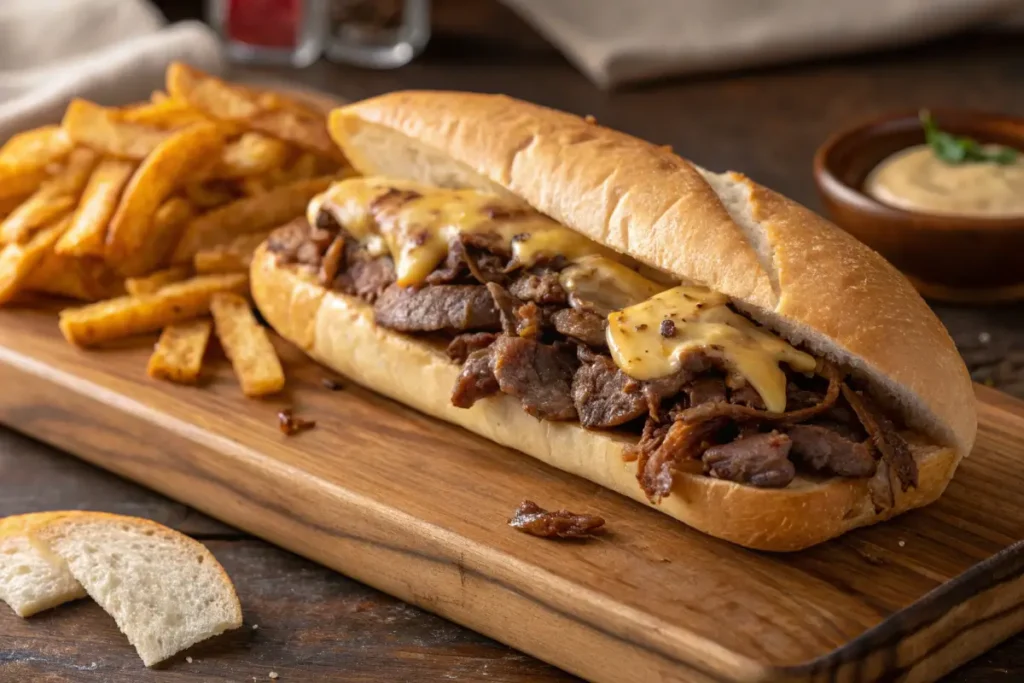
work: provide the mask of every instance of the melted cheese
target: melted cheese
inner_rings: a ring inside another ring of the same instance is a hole
[[[580,302],[595,311],[606,315],[614,311],[620,310],[644,301],[668,288],[644,277],[631,268],[616,261],[600,256],[587,256],[572,264],[561,271],[559,278],[562,288]]]
[[[407,181],[384,178],[353,178],[336,183],[310,203],[308,211],[310,222],[314,224],[321,211],[326,211],[354,237],[379,253],[390,252],[394,260],[398,285],[405,286],[420,284],[446,258],[450,241],[459,234],[477,233],[490,235],[511,252],[514,262],[528,268],[542,259],[561,256],[572,262],[593,255],[618,258],[612,251],[559,224],[518,201],[472,190],[443,189]]]
[[[784,362],[799,372],[812,372],[816,367],[815,359],[731,310],[726,296],[700,287],[680,286],[658,294],[643,302],[608,316],[607,340],[613,360],[625,373],[638,380],[650,380],[670,375],[680,370],[683,359],[688,352],[700,348],[722,359],[729,368],[747,380],[760,395],[769,411],[784,412],[786,405],[786,376],[778,364]],[[672,321],[665,332],[672,336],[663,335],[663,321]]]

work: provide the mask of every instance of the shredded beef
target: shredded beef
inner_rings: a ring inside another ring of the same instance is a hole
[[[592,361],[581,366],[574,375],[572,386],[572,397],[582,425],[587,428],[607,428],[622,425],[644,415],[648,410],[647,400],[641,390],[641,382],[633,379],[621,371],[608,356],[596,356]]]
[[[701,473],[702,467],[698,459],[706,450],[717,442],[718,435],[728,424],[728,420],[722,418],[691,424],[680,421],[673,422],[667,428],[657,423],[653,418],[649,418],[639,444],[635,449],[637,456],[637,475],[642,489],[651,501],[656,502],[671,493],[674,470],[687,470],[693,473]]]
[[[736,440],[730,443],[711,447],[703,453],[702,459],[711,477],[767,488],[784,488],[795,478],[795,467],[788,457],[792,442],[788,436],[774,431],[766,434],[759,434]]]
[[[808,407],[781,413],[774,413],[741,405],[724,402],[710,402],[688,408],[680,412],[675,418],[688,422],[695,423],[718,417],[728,417],[736,421],[760,420],[766,422],[795,423],[805,421],[822,413],[830,408],[837,400],[840,392],[841,378],[837,370],[833,366],[825,364],[823,372],[829,379],[828,391],[818,404]]]
[[[786,432],[792,441],[791,454],[814,471],[849,477],[868,477],[875,473],[876,464],[868,443],[856,442],[825,426],[808,424],[800,424],[789,427]]]
[[[567,301],[566,293],[561,286],[558,273],[549,271],[540,273],[526,272],[521,275],[512,282],[509,287],[509,292],[521,300],[534,302],[543,305],[565,305]]]
[[[448,254],[445,263],[426,277],[427,284],[446,284],[464,280],[468,276],[483,284],[490,282],[504,282],[508,279],[505,273],[505,258],[485,250],[469,246],[474,240],[468,235],[458,235],[450,242]]]
[[[595,515],[573,513],[566,510],[546,511],[532,501],[524,500],[516,510],[508,524],[518,530],[536,536],[546,538],[584,538],[600,531],[605,523],[604,519]]]
[[[891,465],[895,471],[903,491],[918,485],[918,468],[908,445],[888,417],[879,410],[872,400],[861,392],[852,389],[844,383],[842,387],[842,393],[870,436],[873,444],[880,452],[883,460]]]
[[[478,350],[485,349],[497,338],[497,334],[486,332],[479,332],[477,333],[466,333],[458,335],[452,339],[447,348],[447,354],[450,359],[459,363],[463,363],[471,353]]]
[[[500,392],[499,385],[492,370],[490,353],[488,349],[479,349],[469,354],[455,383],[451,396],[451,403],[455,406],[461,408],[469,408],[477,401]]]
[[[577,419],[577,412],[571,396],[572,379],[576,366],[576,359],[568,353],[552,345],[542,344],[530,339],[502,335],[490,346],[491,368],[502,392],[519,398],[526,412],[538,418],[559,421]]]
[[[353,259],[344,272],[336,277],[334,281],[334,288],[346,294],[357,296],[371,303],[375,302],[381,295],[395,280],[395,273],[392,259],[388,256],[374,258],[366,257]]]
[[[490,295],[485,287],[477,285],[447,285],[429,286],[421,289],[407,288],[391,285],[385,289],[374,305],[375,321],[381,326],[405,332],[418,331],[462,330],[487,330],[498,329],[501,320]]]
[[[729,390],[729,394],[728,399],[730,403],[744,405],[759,410],[764,410],[765,406],[762,398],[758,392],[741,376],[735,374],[731,374],[727,376],[725,383]],[[792,409],[791,405],[787,399],[787,407]]]
[[[564,335],[578,340],[589,346],[596,348],[606,348],[606,337],[605,333],[607,325],[606,319],[594,313],[570,308],[555,311],[551,316],[551,321],[556,331]]]
[[[726,385],[723,378],[713,375],[698,378],[683,389],[687,395],[691,407],[699,406],[710,403],[720,403],[726,401]]]
[[[493,300],[494,305],[500,314],[501,327],[504,334],[514,336],[518,336],[517,328],[518,324],[516,312],[524,303],[512,295],[504,287],[497,283],[487,283],[486,288]]]

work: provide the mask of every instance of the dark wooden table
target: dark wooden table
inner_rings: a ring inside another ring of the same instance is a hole
[[[146,671],[110,619],[93,603],[83,600],[24,621],[0,608],[0,681],[264,681],[275,671],[282,681],[566,681],[572,676],[260,541],[34,441],[0,428],[0,515],[61,508],[94,509],[147,517],[181,530],[206,543],[233,577],[245,610],[245,628],[196,647],[155,671]],[[709,168],[740,170],[814,208],[820,208],[810,176],[813,150],[832,130],[851,121],[893,108],[956,105],[1024,114],[1024,56],[1019,37],[965,37],[899,52],[724,76],[677,81],[610,94],[597,90],[528,27],[493,2],[438,3],[438,33],[425,55],[414,64],[394,72],[371,72],[321,63],[301,72],[243,69],[235,75],[247,79],[286,81],[353,99],[406,87],[499,91],[598,118],[600,122],[666,145]],[[1024,305],[978,308],[935,305],[977,379],[1024,398]],[[1024,680],[1024,636],[1019,636],[947,677],[950,683]],[[197,15],[198,2],[163,3],[172,19]]]

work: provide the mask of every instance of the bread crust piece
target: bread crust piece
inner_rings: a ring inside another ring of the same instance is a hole
[[[440,350],[419,340],[376,326],[371,306],[356,298],[323,289],[315,282],[315,275],[294,265],[280,265],[264,244],[257,252],[251,266],[252,295],[264,317],[277,331],[320,362],[368,388],[432,416],[454,424],[653,507],[701,531],[747,547],[775,551],[791,551],[809,547],[859,526],[879,522],[906,510],[928,504],[941,495],[959,460],[953,448],[928,445],[910,435],[912,449],[920,470],[918,487],[904,493],[895,487],[896,505],[881,515],[875,514],[866,479],[831,478],[815,480],[799,477],[786,489],[762,489],[698,475],[676,474],[672,494],[654,506],[644,495],[636,479],[636,463],[623,459],[623,449],[637,439],[619,433],[585,430],[577,423],[541,421],[525,413],[517,400],[503,395],[483,399],[468,410],[452,406],[448,397],[461,369]]]
[[[519,197],[531,206],[596,241],[683,280],[698,283],[728,295],[750,315],[796,342],[868,379],[874,396],[890,409],[898,410],[910,425],[942,444],[953,446],[960,458],[971,450],[976,432],[976,405],[970,377],[945,329],[906,279],[876,253],[814,213],[740,175],[710,173],[662,148],[571,115],[499,95],[434,92],[395,92],[332,111],[329,124],[332,136],[358,171],[368,175],[382,174],[445,186],[471,187]]]

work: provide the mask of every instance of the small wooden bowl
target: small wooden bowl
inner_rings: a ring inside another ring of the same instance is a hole
[[[817,150],[814,161],[814,176],[821,198],[833,221],[882,255],[908,276],[925,296],[948,301],[997,302],[1024,298],[1024,217],[995,219],[945,216],[903,210],[880,203],[863,192],[864,183],[871,170],[896,151],[925,142],[917,111],[905,111],[869,121],[836,133]],[[982,142],[997,143],[1024,150],[1024,119],[964,110],[932,110],[939,127],[952,133],[970,136]]]

